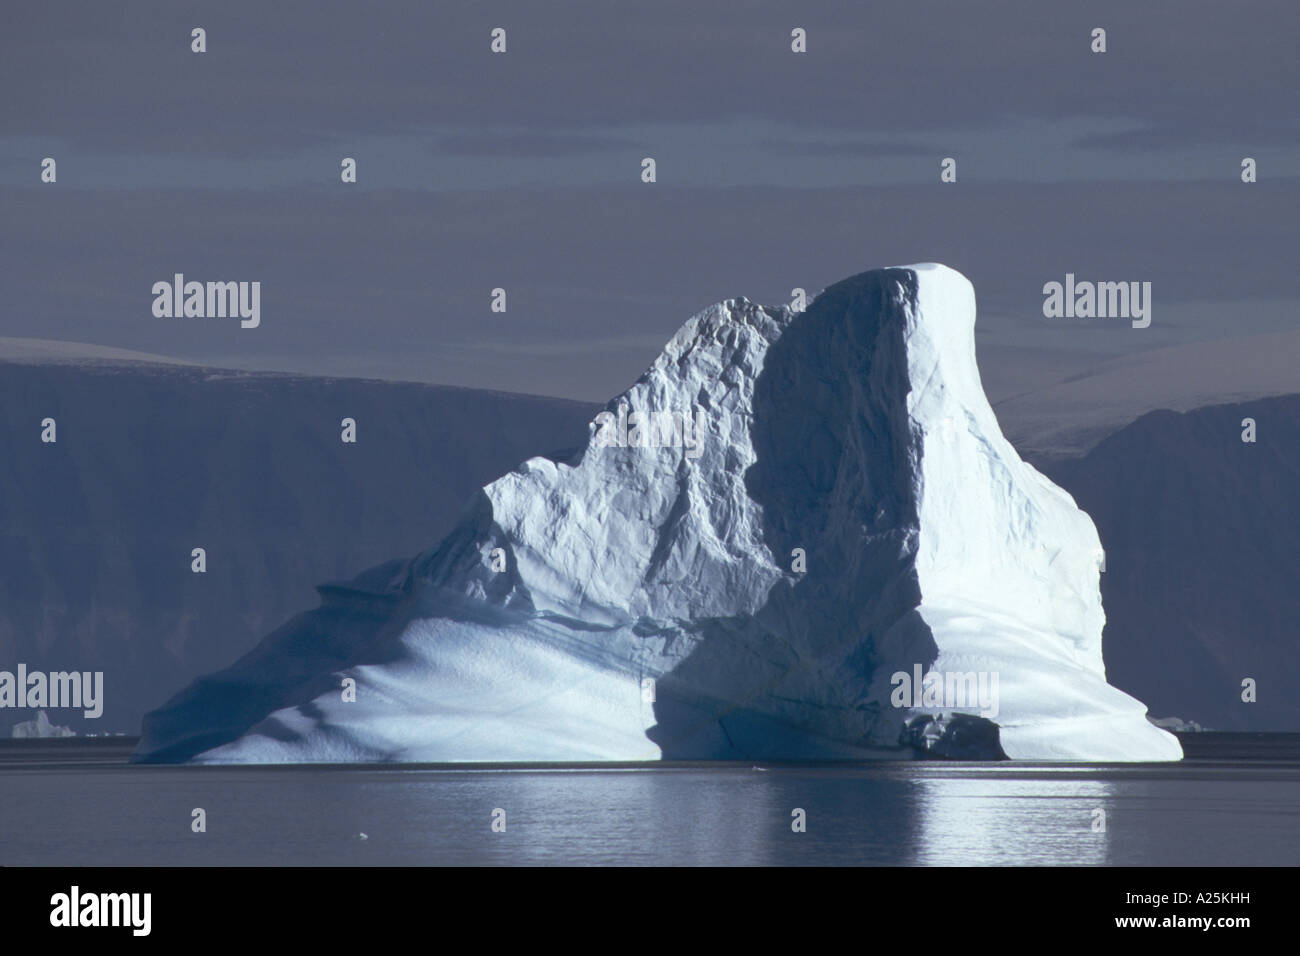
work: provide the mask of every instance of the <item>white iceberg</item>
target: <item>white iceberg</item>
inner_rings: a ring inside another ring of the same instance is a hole
[[[1180,759],[1179,741],[1145,719],[1146,706],[1107,684],[1102,657],[1101,548],[1093,523],[1066,494],[1021,460],[1002,434],[984,394],[974,358],[974,289],[959,272],[931,264],[867,272],[827,288],[802,313],[729,299],[688,320],[641,379],[591,425],[587,446],[569,463],[536,457],[482,489],[451,536],[423,555],[374,569],[348,585],[322,588],[323,606],[290,622],[226,671],[200,680],[147,718],[137,760],[223,762],[400,761],[404,762],[631,761],[662,759],[850,759],[900,756],[900,729],[919,709],[895,705],[894,674],[914,672],[996,675],[998,737],[1007,757],[1028,760],[1137,761]],[[671,426],[649,437],[631,425],[648,417]],[[945,701],[940,711],[981,714],[978,703]]]
[[[16,739],[23,738],[59,738],[76,736],[75,731],[68,727],[53,724],[44,710],[39,710],[36,717],[30,720],[16,723],[11,730],[11,737]]]

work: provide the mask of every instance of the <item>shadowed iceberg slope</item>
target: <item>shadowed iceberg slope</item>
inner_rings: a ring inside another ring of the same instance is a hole
[[[1182,756],[1176,738],[1146,721],[1144,705],[1107,684],[1101,655],[1100,546],[1092,523],[1070,497],[1025,463],[1003,437],[981,387],[974,352],[974,292],[966,278],[941,265],[870,271],[830,287],[801,314],[730,299],[688,320],[641,379],[593,422],[585,448],[570,462],[534,458],[481,490],[452,534],[429,552],[368,571],[349,586],[323,590],[322,606],[289,622],[229,669],[198,681],[147,718],[137,759],[161,761],[557,761],[710,758],[851,758],[896,755],[902,722],[920,713],[989,712],[973,701],[916,710],[891,703],[892,674],[914,670],[994,676],[1000,745],[1012,759],[1163,760]],[[699,434],[646,436],[622,425],[648,413],[699,422]]]

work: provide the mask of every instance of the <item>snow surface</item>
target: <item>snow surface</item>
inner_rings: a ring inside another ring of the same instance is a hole
[[[931,264],[863,273],[825,290],[802,314],[729,299],[689,319],[638,383],[607,406],[645,412],[703,412],[703,446],[602,447],[593,421],[587,447],[570,462],[534,458],[482,489],[451,536],[417,558],[372,571],[279,631],[228,670],[197,682],[147,719],[137,759],[218,762],[406,761],[410,762],[897,757],[901,724],[920,711],[890,705],[891,675],[914,668],[998,674],[1001,746],[1012,759],[1116,761],[1180,759],[1178,739],[1147,722],[1144,705],[1107,684],[1101,655],[1100,546],[1092,522],[1066,494],[1021,460],[1002,435],[980,384],[974,349],[975,292],[959,272]],[[356,702],[344,701],[343,679],[356,680]],[[806,571],[792,570],[795,548],[806,553]],[[506,571],[492,570],[494,549],[505,552]]]
[[[87,343],[13,337],[0,337],[0,361],[27,364],[110,364],[133,363],[188,366],[194,364],[187,361],[157,354]]]

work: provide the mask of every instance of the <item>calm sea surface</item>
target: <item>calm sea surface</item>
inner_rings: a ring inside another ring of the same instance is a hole
[[[474,769],[341,767],[164,767],[127,765],[128,746],[111,740],[4,742],[0,749],[0,865],[235,865],[640,864],[688,865],[921,864],[1295,865],[1300,863],[1300,735],[1202,734],[1183,738],[1189,757],[1178,764],[1113,765],[905,762],[844,765],[719,764]],[[206,811],[206,833],[191,832],[193,809]],[[496,809],[505,810],[505,833],[491,829]],[[794,810],[803,810],[807,831],[793,832]]]

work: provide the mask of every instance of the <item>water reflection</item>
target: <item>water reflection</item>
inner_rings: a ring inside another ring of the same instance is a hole
[[[19,865],[447,865],[551,864],[756,865],[1060,865],[1293,865],[1300,857],[1300,761],[1115,766],[905,763],[829,767],[717,765],[627,770],[416,770],[248,768],[0,769],[6,809],[0,815],[0,863]],[[209,832],[196,836],[189,827],[192,807],[206,809]],[[491,829],[495,808],[505,810],[505,833]],[[805,832],[792,828],[794,810],[803,811]],[[1105,830],[1093,829],[1098,808],[1105,813]]]
[[[1114,805],[1114,785],[1108,780],[1081,776],[1077,770],[1072,774],[940,773],[917,780],[921,837],[907,863],[949,865],[1098,865],[1110,862],[1110,818]]]

